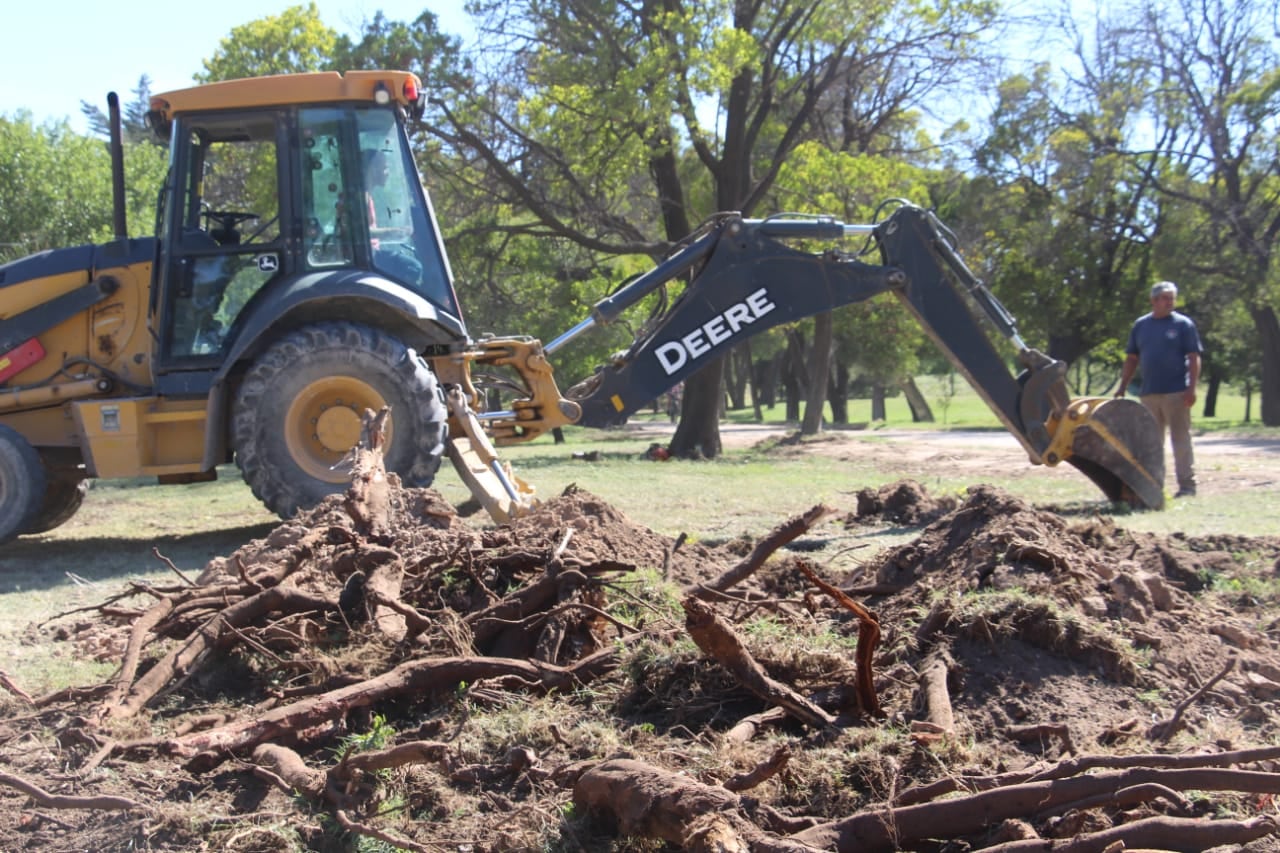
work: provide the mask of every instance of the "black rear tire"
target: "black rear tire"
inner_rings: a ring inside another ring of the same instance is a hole
[[[38,453],[22,435],[8,426],[0,425],[0,544],[7,543],[26,531],[40,508],[46,489],[45,472]]]
[[[285,519],[335,493],[346,490],[349,474],[339,464],[359,438],[360,417],[365,409],[391,408],[384,460],[387,469],[398,474],[406,487],[426,487],[432,483],[440,465],[445,435],[445,406],[436,378],[425,362],[396,338],[360,324],[331,322],[292,331],[265,351],[246,374],[232,407],[232,444],[244,479],[265,506]]]
[[[84,478],[83,473],[75,470],[53,469],[46,467],[46,484],[44,496],[40,506],[23,534],[38,534],[54,529],[66,523],[78,512],[88,491],[88,481]]]

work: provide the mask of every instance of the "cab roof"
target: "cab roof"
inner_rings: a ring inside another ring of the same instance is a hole
[[[167,129],[174,118],[185,113],[231,109],[355,101],[383,103],[397,102],[412,112],[417,108],[422,91],[421,80],[410,71],[378,71],[318,72],[269,76],[223,81],[157,94],[151,98],[147,121],[156,133],[167,137]]]

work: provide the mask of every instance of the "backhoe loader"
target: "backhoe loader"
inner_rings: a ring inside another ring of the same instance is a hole
[[[70,518],[83,500],[86,478],[154,477],[163,484],[213,479],[218,466],[234,459],[252,492],[284,518],[344,487],[343,461],[359,437],[363,412],[390,407],[385,462],[409,487],[430,485],[446,452],[477,499],[500,521],[531,505],[533,491],[500,460],[495,448],[532,440],[561,425],[614,426],[741,340],[769,328],[887,292],[899,297],[1037,464],[1071,463],[1114,500],[1157,509],[1163,502],[1163,460],[1156,423],[1139,404],[1126,400],[1069,398],[1063,364],[1025,345],[1008,313],[958,257],[952,234],[929,211],[904,203],[875,225],[845,224],[829,216],[712,217],[648,271],[594,305],[589,316],[547,345],[525,336],[474,339],[467,333],[437,221],[415,165],[407,133],[427,104],[419,78],[405,71],[300,74],[221,82],[160,94],[151,100],[147,126],[169,146],[170,166],[159,200],[154,238],[127,237],[119,103],[109,96],[115,239],[104,244],[45,251],[0,266],[0,542],[49,530]],[[596,325],[606,324],[669,285],[680,294],[653,311],[629,349],[562,394],[547,358]],[[484,411],[472,368],[513,374],[521,387],[506,410]],[[869,261],[841,247],[857,238],[879,253]]]

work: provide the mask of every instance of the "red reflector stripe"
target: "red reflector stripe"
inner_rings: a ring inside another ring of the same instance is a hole
[[[7,381],[11,377],[24,370],[31,365],[41,360],[46,354],[44,349],[38,340],[33,338],[6,353],[0,356],[0,383]]]

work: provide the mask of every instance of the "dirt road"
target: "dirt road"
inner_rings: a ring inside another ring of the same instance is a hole
[[[805,445],[805,452],[838,456],[856,451],[860,454],[884,454],[898,460],[904,471],[926,466],[934,475],[949,478],[977,477],[984,471],[1016,472],[1022,469],[1042,475],[1080,477],[1068,464],[1052,470],[1029,466],[1026,452],[1011,434],[997,430],[911,430],[886,428],[870,430],[829,430],[822,435],[825,440]],[[1194,438],[1200,496],[1263,490],[1280,496],[1280,437],[1245,437],[1214,433]],[[748,448],[765,441],[794,434],[794,428],[749,424],[721,424],[721,438],[725,449]],[[654,441],[668,441],[674,429],[670,424],[630,425],[641,436],[651,436]],[[1171,454],[1166,452],[1167,484],[1171,492],[1177,487],[1173,479]]]

